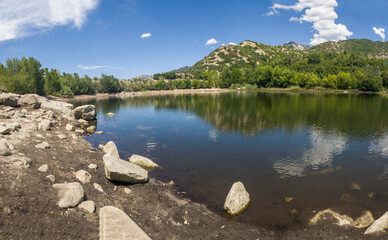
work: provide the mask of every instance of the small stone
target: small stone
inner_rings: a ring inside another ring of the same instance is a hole
[[[104,191],[101,186],[97,183],[93,183],[94,188],[100,192],[102,192],[103,194]]]
[[[83,201],[84,195],[84,191],[81,185],[77,182],[72,182],[74,183],[70,183],[54,184],[53,186],[58,192],[58,199],[59,197],[58,206],[61,208],[65,208],[74,207],[81,203]]]
[[[12,128],[4,126],[0,126],[0,134],[4,135],[9,134],[12,130]]]
[[[47,120],[43,120],[40,124],[39,122],[38,129],[40,131],[48,131],[50,130],[52,125],[51,121]]]
[[[42,166],[38,168],[38,171],[43,172],[47,172],[48,168],[48,165],[47,164],[43,164]]]
[[[89,212],[89,213],[93,213],[95,210],[96,206],[95,202],[91,201],[86,201],[82,202],[82,203],[78,205],[78,208],[84,209],[85,210]]]
[[[170,185],[174,185],[175,184],[174,181],[171,180],[169,183]]]
[[[184,220],[184,225],[189,225],[189,222],[186,220]]]
[[[71,131],[75,131],[75,127],[73,125],[69,124],[66,125],[66,130]]]
[[[87,167],[90,169],[94,169],[96,172],[97,166],[96,164],[91,164]]]
[[[132,192],[131,189],[127,188],[124,188],[124,192],[127,194],[130,194]]]
[[[374,194],[373,192],[368,192],[367,195],[369,198],[373,198]]]
[[[358,184],[354,183],[353,182],[350,186],[350,189],[357,191],[360,191],[361,189],[361,188]]]
[[[89,122],[83,119],[80,119],[77,121],[83,125],[87,125]]]
[[[49,175],[48,175],[44,178],[50,180],[51,182],[55,182],[55,175],[51,174]]]
[[[50,146],[47,142],[43,142],[34,146],[36,147],[34,148],[43,149],[49,149],[50,147]]]
[[[290,216],[296,217],[300,214],[299,213],[296,209],[292,209],[294,210],[291,210],[290,214],[292,215]]]
[[[96,129],[96,126],[88,126],[90,127],[86,128],[86,132],[90,133],[94,133]]]
[[[293,197],[285,197],[285,201],[288,203],[290,203],[293,199]]]
[[[39,138],[44,138],[43,135],[39,134],[37,134],[36,137]]]
[[[103,134],[105,132],[101,131],[97,131],[96,134]]]
[[[148,158],[138,155],[134,154],[129,158],[129,162],[133,163],[142,167],[148,168],[150,169],[157,168],[158,166],[158,165]]]
[[[87,171],[83,170],[80,170],[76,172],[76,178],[80,181],[85,184],[86,183],[90,183],[92,177]]]
[[[78,129],[74,131],[77,133],[82,134],[86,133],[85,132],[85,131],[81,129]]]
[[[113,190],[116,191],[117,190],[117,186],[114,186]]]
[[[103,150],[104,149],[104,145],[103,144],[99,144],[98,149]]]
[[[115,114],[110,112],[106,114],[106,116],[111,117],[115,116]]]
[[[63,134],[59,134],[58,137],[61,139],[66,139],[67,137],[67,136]]]
[[[242,182],[237,182],[232,185],[232,186],[227,196],[225,201],[224,208],[229,214],[233,216],[241,213],[247,208],[249,203],[250,203],[250,196],[248,192],[246,190]]]
[[[353,197],[350,195],[346,193],[342,195],[340,199],[341,201],[345,202],[349,202],[353,201]]]
[[[3,156],[8,156],[12,155],[12,152],[10,148],[7,140],[3,138],[3,139],[0,140],[0,155]]]

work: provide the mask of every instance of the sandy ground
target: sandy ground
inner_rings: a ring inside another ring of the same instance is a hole
[[[234,218],[230,218],[211,212],[206,206],[193,202],[180,193],[178,185],[172,185],[151,178],[147,184],[126,185],[114,184],[105,178],[102,158],[104,153],[100,150],[92,148],[90,144],[82,138],[85,133],[79,132],[69,132],[64,128],[68,120],[44,116],[44,111],[28,109],[28,113],[23,118],[11,119],[0,119],[0,123],[13,122],[21,122],[21,129],[4,136],[14,148],[11,156],[0,156],[0,239],[98,239],[98,210],[104,206],[114,206],[121,209],[131,217],[152,239],[387,239],[387,235],[375,236],[363,236],[363,229],[359,229],[338,227],[327,221],[315,226],[311,226],[296,222],[295,227],[291,229],[271,229],[241,224]],[[91,183],[83,184],[85,195],[85,200],[93,200],[96,204],[96,212],[91,214],[79,208],[60,209],[57,205],[57,194],[53,186],[53,182],[45,177],[50,174],[55,175],[55,183],[76,182],[75,172],[82,169],[88,171],[92,176]],[[30,126],[38,123],[41,118],[49,119],[54,123],[50,131],[38,131]],[[48,149],[37,149],[35,145],[42,142],[47,142],[52,146]],[[93,183],[99,183],[105,192],[103,194],[94,188]],[[37,169],[44,164],[48,164],[47,172],[41,172]],[[87,168],[92,162],[98,166],[96,170]],[[66,135],[67,139],[59,139],[58,134]],[[80,123],[73,121],[72,123],[80,129]],[[125,187],[131,190],[129,194],[124,191]],[[26,159],[30,159],[30,164],[26,165]],[[0,111],[7,107],[0,105]],[[38,118],[32,116],[42,116]]]

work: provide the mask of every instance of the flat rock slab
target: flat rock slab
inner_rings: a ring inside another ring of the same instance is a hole
[[[83,201],[84,195],[84,191],[81,185],[77,182],[72,182],[74,183],[70,183],[54,184],[53,186],[58,192],[58,199],[59,197],[58,206],[61,208],[65,208],[74,207],[81,203]]]
[[[150,240],[151,238],[132,220],[129,216],[119,209],[115,207],[111,206],[105,206],[99,210],[99,239],[102,240],[125,239],[126,240]]]
[[[148,178],[148,172],[140,166],[127,162],[109,154],[104,154],[103,158],[105,170],[105,175],[109,180],[114,181],[126,183],[139,183],[146,182]]]
[[[365,234],[370,234],[383,233],[387,232],[384,230],[388,228],[388,212],[385,213],[385,214],[375,221],[373,223],[364,233]]]
[[[243,183],[239,182],[235,182],[232,186],[227,196],[225,201],[224,208],[229,214],[233,216],[242,213],[247,207],[250,201],[250,197],[249,193],[245,190]]]
[[[134,154],[129,158],[129,162],[133,163],[140,166],[151,169],[159,167],[158,166],[158,164],[157,164],[151,160],[145,157],[138,155]]]

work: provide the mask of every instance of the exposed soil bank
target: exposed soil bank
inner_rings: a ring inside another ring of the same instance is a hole
[[[92,147],[83,137],[84,133],[81,129],[81,123],[72,119],[61,118],[49,111],[28,108],[27,111],[20,108],[11,109],[5,105],[0,105],[0,114],[4,119],[0,119],[0,125],[6,125],[12,123],[19,123],[20,127],[1,137],[7,139],[12,151],[12,156],[0,156],[0,239],[98,239],[99,227],[98,210],[105,206],[114,206],[124,211],[153,239],[345,239],[384,239],[385,235],[377,236],[363,236],[364,229],[344,228],[335,226],[329,221],[314,226],[304,225],[296,220],[293,228],[280,228],[272,229],[268,227],[245,225],[238,222],[238,218],[229,218],[222,214],[217,214],[210,211],[204,205],[195,203],[181,195],[178,187],[151,178],[147,184],[126,185],[114,184],[105,178],[102,158],[103,152]],[[75,173],[79,170],[86,170],[92,175],[91,182],[82,184],[85,192],[85,200],[93,200],[96,204],[96,212],[89,213],[79,208],[60,209],[57,205],[57,191],[51,186],[55,183],[76,182]],[[53,125],[49,131],[37,130],[37,126],[45,120],[50,120]],[[52,147],[46,149],[39,149],[34,146],[45,141]],[[69,122],[76,126],[77,131],[68,131],[65,126]],[[45,173],[38,170],[43,164],[47,164],[48,168]],[[104,192],[100,192],[94,188],[94,183],[100,184]],[[97,164],[97,170],[87,168],[91,164]],[[45,177],[51,174],[55,176],[54,182]]]

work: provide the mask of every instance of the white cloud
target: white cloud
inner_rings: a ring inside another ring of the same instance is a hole
[[[289,5],[275,4],[270,8],[275,12],[277,12],[277,9],[289,10],[293,10],[299,12],[305,10],[303,15],[299,18],[293,17],[289,21],[308,22],[313,23],[313,27],[316,32],[313,36],[315,37],[310,40],[310,45],[316,45],[328,41],[336,41],[345,40],[349,37],[353,35],[353,33],[349,31],[345,25],[341,24],[336,24],[335,21],[338,17],[338,16],[334,9],[338,4],[336,0],[300,0],[294,5]]]
[[[150,33],[145,33],[141,35],[141,38],[148,38],[152,36],[152,34]]]
[[[231,45],[236,46],[237,44],[233,42],[229,42],[228,45]]]
[[[220,43],[215,39],[213,38],[211,39],[209,39],[206,43],[206,45],[212,45]]]
[[[31,35],[39,32],[43,32],[51,29],[56,26],[67,25],[71,24],[78,28],[79,28],[84,24],[88,12],[96,8],[98,4],[99,0],[17,0],[0,0],[0,41],[15,39]]]
[[[109,69],[122,70],[122,68],[120,67],[115,67],[109,66],[99,65],[87,66],[81,65],[77,65],[77,69],[78,68],[85,70],[94,70],[106,68]]]
[[[383,28],[379,28],[373,27],[374,32],[378,35],[383,39],[384,42],[385,40],[385,29]]]
[[[274,11],[270,11],[265,14],[262,15],[264,16],[271,16],[275,14],[275,12]]]

